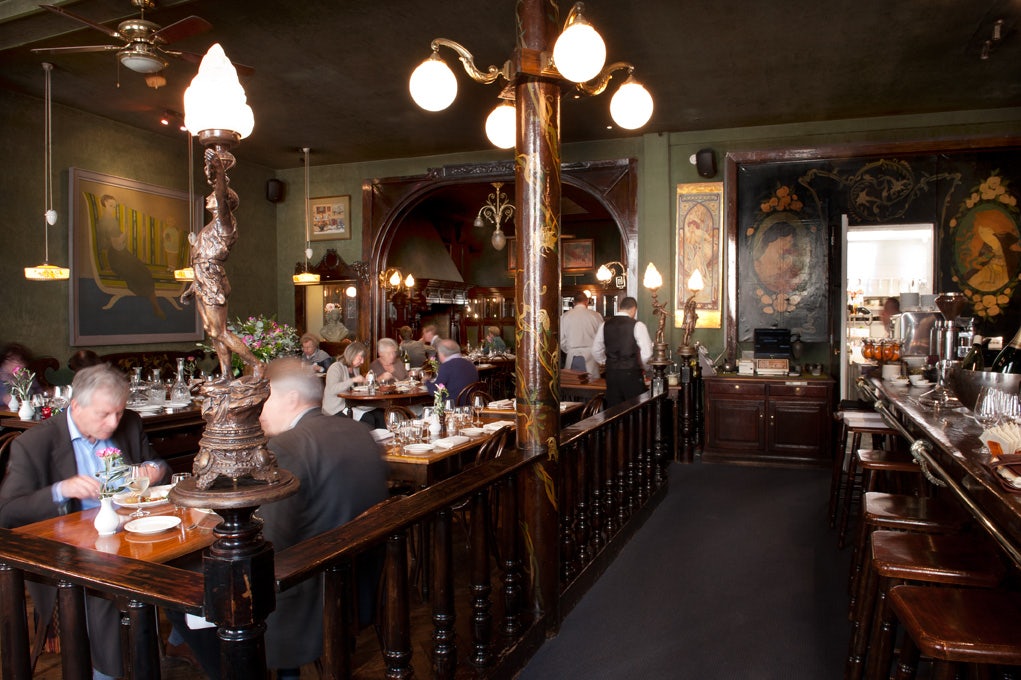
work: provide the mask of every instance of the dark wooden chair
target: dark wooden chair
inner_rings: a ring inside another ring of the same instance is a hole
[[[581,414],[580,419],[583,420],[603,410],[605,405],[605,393],[600,392],[591,397],[586,403]]]
[[[9,462],[11,445],[14,439],[22,432],[18,431],[11,431],[0,435],[0,482],[2,482],[6,474]]]
[[[397,413],[402,420],[412,420],[417,417],[412,410],[405,406],[401,405],[391,405],[386,407],[384,413],[384,422],[386,422],[391,412]]]
[[[60,362],[55,358],[51,356],[44,356],[29,360],[26,364],[26,368],[34,373],[36,377],[36,381],[41,388],[46,389],[50,388],[54,386],[50,378],[52,377],[47,375],[47,371],[56,372],[60,370]]]
[[[476,381],[464,387],[458,395],[455,402],[455,406],[470,406],[473,398],[476,393],[481,393],[487,397],[487,403],[493,399],[487,391],[488,385],[483,381]]]

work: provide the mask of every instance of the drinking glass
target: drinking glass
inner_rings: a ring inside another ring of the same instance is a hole
[[[401,425],[404,420],[397,411],[391,411],[386,414],[386,428],[392,433],[394,442],[398,445],[400,444],[398,433],[400,431]]]
[[[475,394],[472,398],[471,407],[475,417],[473,425],[478,426],[481,422],[481,414],[486,405],[485,398],[479,394]]]
[[[974,411],[974,417],[986,430],[998,424],[1002,419],[1005,409],[1005,394],[996,388],[986,387],[982,387],[976,400]]]
[[[150,481],[144,465],[130,465],[126,482],[127,488],[132,492],[137,495],[139,504],[143,502],[145,492],[148,490]],[[129,516],[132,518],[138,518],[146,516],[151,513],[142,509],[141,505],[137,505],[134,513]]]

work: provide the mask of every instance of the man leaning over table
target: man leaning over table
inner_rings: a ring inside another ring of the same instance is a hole
[[[451,339],[436,340],[437,355],[440,363],[437,375],[433,380],[426,382],[425,386],[430,394],[434,394],[440,384],[446,388],[450,400],[455,401],[462,390],[470,384],[479,380],[478,370],[473,363],[461,355],[459,343]]]
[[[170,468],[155,455],[143,430],[141,418],[136,412],[124,410],[131,390],[124,375],[106,364],[82,368],[75,374],[69,410],[39,423],[18,436],[12,443],[9,467],[0,490],[0,527],[13,528],[99,505],[100,482],[94,474],[102,468],[97,452],[110,447],[120,448],[125,464],[143,464],[152,485],[162,483]],[[123,676],[119,627],[120,613],[112,600],[87,596],[86,606],[94,679]],[[40,616],[49,617],[53,611],[56,593],[52,587],[31,583],[27,587]]]
[[[323,383],[295,358],[284,358],[269,365],[270,396],[263,406],[260,422],[279,466],[295,475],[301,484],[296,495],[261,507],[258,512],[263,521],[262,533],[276,553],[348,522],[387,497],[387,468],[380,449],[367,428],[351,419],[329,416],[322,412]],[[277,594],[275,611],[268,617],[265,637],[267,666],[277,669],[277,678],[298,678],[301,666],[315,661],[322,654],[323,580],[314,578]],[[171,617],[198,657],[209,677],[220,678],[218,642],[213,628],[194,630],[180,628],[180,617]],[[363,561],[356,563],[359,580],[359,616],[370,615],[378,564],[371,564],[375,555],[367,553]]]

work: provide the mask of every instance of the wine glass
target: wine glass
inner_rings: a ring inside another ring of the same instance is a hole
[[[151,513],[142,509],[141,505],[144,501],[144,494],[148,490],[150,482],[145,466],[141,465],[130,465],[126,482],[127,488],[136,495],[138,499],[135,512],[130,515],[131,518],[138,518],[146,516]]]
[[[974,411],[974,418],[984,429],[988,429],[996,425],[1000,420],[1002,410],[1000,402],[1000,391],[994,388],[986,387],[982,387],[976,400]]]
[[[471,408],[474,414],[474,425],[478,427],[481,422],[481,414],[485,407],[486,403],[484,396],[480,394],[475,394],[472,398]]]
[[[404,419],[397,411],[390,411],[386,413],[386,428],[392,433],[395,444],[399,445],[398,433],[401,427],[401,424]]]

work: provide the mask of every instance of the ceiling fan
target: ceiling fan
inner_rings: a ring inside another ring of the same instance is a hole
[[[140,17],[122,20],[115,29],[98,23],[57,6],[44,4],[40,6],[48,11],[65,16],[100,31],[113,38],[123,41],[120,45],[107,44],[33,49],[35,53],[59,54],[116,51],[119,62],[130,70],[146,75],[156,74],[164,69],[169,63],[165,57],[174,57],[198,64],[203,55],[185,51],[166,49],[165,45],[211,30],[213,25],[198,16],[190,16],[164,27],[145,19],[144,11],[155,6],[154,0],[130,0],[131,4],[140,9]],[[240,72],[244,68],[237,65]]]

